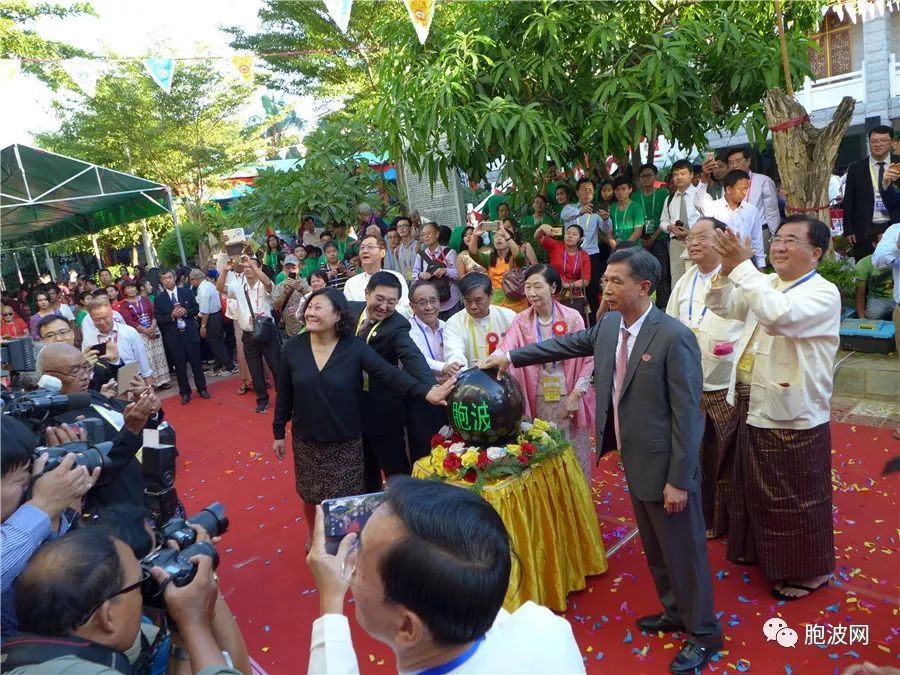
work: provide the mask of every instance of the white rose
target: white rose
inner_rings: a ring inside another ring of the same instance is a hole
[[[540,441],[543,443],[547,443],[552,442],[552,438],[550,437],[548,433],[544,432],[540,437]]]
[[[495,461],[501,459],[507,455],[507,450],[502,447],[489,447],[486,451],[487,456],[491,461]]]
[[[448,439],[452,434],[452,430],[449,425],[445,425],[440,429],[439,433],[444,439]]]
[[[534,425],[530,422],[522,421],[520,425],[520,430],[523,434],[524,433],[528,432]]]
[[[453,444],[452,444],[448,450],[448,452],[457,455],[462,455],[466,450],[466,445],[462,442],[458,442]]]
[[[553,428],[558,428],[557,424],[554,422],[550,421],[549,423],[548,421],[549,426]]]

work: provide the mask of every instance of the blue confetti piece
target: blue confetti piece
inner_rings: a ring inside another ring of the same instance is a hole
[[[745,571],[742,575],[742,579],[744,583],[749,584],[751,583],[750,575],[746,572]]]
[[[595,660],[601,660],[604,658],[604,654],[602,651],[598,651],[595,657]]]
[[[720,618],[724,615],[724,611],[720,611],[715,614],[717,619],[722,619]]]
[[[784,669],[785,667],[785,674],[788,675],[792,675],[792,671],[793,672],[791,667],[790,664],[785,664]]]
[[[749,603],[752,601],[740,595],[738,596],[738,600],[742,603]]]
[[[845,652],[845,656],[849,656],[856,659],[860,658],[860,657],[859,653],[854,650],[850,650],[850,651]]]
[[[828,656],[829,658],[833,660],[837,660],[839,657],[840,656],[836,653],[830,653]]]
[[[840,602],[833,604],[825,607],[825,610],[829,612],[835,612],[839,611]]]
[[[601,615],[601,620],[605,623],[609,621],[608,617],[605,615]]]
[[[738,672],[748,672],[750,669],[749,661],[748,663],[745,659],[738,659],[735,665]]]
[[[268,632],[267,633],[271,631],[271,629],[269,625],[265,625],[264,628],[264,632]]]
[[[718,580],[722,580],[726,576],[726,572],[724,570],[720,570],[716,572],[716,576]]]
[[[625,637],[623,641],[624,644],[630,644],[633,640],[632,634],[629,628],[626,631]]]

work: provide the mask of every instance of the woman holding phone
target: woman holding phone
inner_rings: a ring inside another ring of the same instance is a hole
[[[407,372],[388,363],[362,339],[356,339],[348,303],[343,294],[330,286],[313,292],[306,304],[304,315],[306,331],[285,343],[277,382],[277,394],[273,424],[273,450],[280,461],[285,456],[285,431],[287,422],[291,420],[296,484],[311,536],[316,504],[325,499],[360,494],[365,491],[362,428],[358,394],[365,382],[363,373],[402,393],[423,397],[430,403],[441,406],[456,382],[454,378],[433,387],[419,381]]]
[[[527,308],[528,304],[523,294],[522,298],[509,298],[504,290],[503,283],[505,275],[512,270],[522,269],[537,263],[533,250],[529,258],[508,227],[500,226],[494,234],[493,245],[487,253],[480,252],[478,248],[483,230],[483,224],[478,224],[469,243],[469,252],[473,260],[486,268],[494,290],[491,304],[509,308],[517,312]]]
[[[580,248],[584,235],[583,229],[577,224],[571,224],[565,228],[564,235],[562,227],[554,227],[550,225],[542,225],[535,234],[535,239],[548,253],[550,264],[560,276],[559,302],[575,310],[584,318],[586,306],[586,290],[591,280],[591,265],[590,256]],[[553,237],[563,235],[562,242]]]

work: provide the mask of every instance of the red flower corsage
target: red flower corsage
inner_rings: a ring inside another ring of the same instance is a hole
[[[491,354],[495,351],[499,344],[500,338],[498,334],[492,331],[492,332],[487,333],[486,338],[488,353]]]
[[[559,320],[554,323],[552,327],[552,331],[553,335],[557,336],[561,336],[566,334],[568,328],[566,322],[562,320]]]

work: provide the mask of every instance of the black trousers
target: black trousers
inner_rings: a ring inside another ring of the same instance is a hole
[[[380,434],[362,434],[364,453],[364,470],[366,493],[382,491],[382,483],[381,472],[387,477],[397,474],[410,475],[411,468],[406,449],[406,441],[403,425],[398,423],[397,427],[386,433]]]
[[[712,583],[708,564],[704,522],[700,492],[689,493],[687,506],[678,514],[666,514],[663,501],[646,502],[638,499],[631,493],[633,508],[648,565],[652,575],[660,601],[668,618],[683,624],[695,644],[715,650],[722,646],[722,629],[714,613]]]
[[[447,407],[431,405],[424,398],[413,396],[406,396],[407,420],[407,435],[409,443],[409,454],[410,464],[431,453],[431,439],[444,425],[448,424]]]
[[[279,369],[281,346],[280,341],[277,336],[277,330],[275,339],[267,345],[261,345],[252,339],[252,332],[244,331],[242,336],[245,356],[250,372],[257,403],[268,405],[269,401],[269,395],[267,390],[263,362],[264,358],[273,377],[275,387],[277,388],[277,376]]]
[[[589,310],[589,321],[591,326],[596,323],[596,313],[600,305],[600,297],[601,287],[600,280],[605,271],[610,252],[609,247],[604,244],[599,244],[599,252],[594,254],[589,255],[591,266],[591,274],[586,293]]]
[[[669,257],[669,248],[668,239],[658,238],[648,250],[659,262],[661,266],[660,278],[657,286],[656,295],[656,306],[663,311],[665,311],[671,291],[671,273]]]
[[[207,387],[202,365],[201,346],[199,342],[192,342],[189,338],[187,331],[175,331],[175,337],[170,339],[170,349],[173,358],[180,394],[185,395],[191,394],[191,387],[187,372],[187,367],[189,363],[193,374],[195,388],[199,391],[204,391]]]
[[[208,315],[206,328],[207,332],[205,340],[213,354],[215,361],[215,366],[219,368],[230,368],[232,363],[225,345],[225,332],[224,319],[221,311]]]

